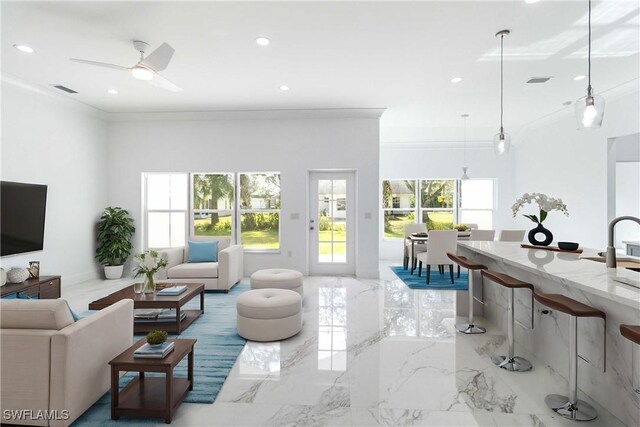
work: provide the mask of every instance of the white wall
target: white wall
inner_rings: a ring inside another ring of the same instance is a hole
[[[3,257],[0,261],[3,268],[26,267],[29,260],[39,260],[41,264],[41,274],[61,274],[63,286],[97,277],[98,266],[94,260],[95,244],[95,224],[107,201],[106,161],[107,149],[107,125],[98,111],[56,95],[23,85],[7,76],[3,76],[2,87],[2,113],[1,180],[44,184],[48,185],[48,197],[46,210],[44,251]]]
[[[616,162],[616,216],[630,215],[640,218],[640,162]],[[640,226],[634,222],[628,221],[624,221],[616,224],[615,235],[615,248],[626,251],[623,241],[640,241]]]
[[[380,155],[380,180],[389,179],[442,179],[451,178],[458,179],[462,174],[463,151],[461,143],[387,143],[382,145]],[[510,212],[510,207],[514,202],[513,181],[513,151],[505,156],[495,156],[491,144],[483,142],[467,142],[466,162],[468,167],[468,174],[470,178],[497,178],[496,205],[496,214],[494,218],[495,229],[510,228],[513,221]],[[402,256],[402,239],[384,239],[383,221],[381,217],[378,223],[378,230],[380,241],[380,259],[399,260]],[[381,193],[381,181],[377,186]],[[468,148],[474,146],[482,148]]]
[[[639,132],[640,114],[638,102],[639,95],[637,80],[633,89],[621,94],[603,94],[607,102],[603,125],[600,129],[578,131],[572,107],[555,114],[548,119],[530,126],[516,138],[517,148],[515,156],[515,189],[517,194],[528,192],[542,192],[554,197],[560,197],[567,204],[570,216],[566,217],[557,212],[551,212],[545,224],[554,234],[554,240],[579,242],[583,246],[602,249],[606,246],[608,216],[607,193],[607,162],[609,145],[608,139]],[[519,215],[518,224],[529,227],[533,224]]]
[[[308,268],[307,243],[309,236],[308,224],[307,177],[309,170],[332,169],[353,169],[357,171],[357,275],[365,277],[378,277],[378,212],[379,119],[375,118],[278,118],[278,114],[270,112],[259,118],[248,118],[246,113],[228,113],[196,115],[124,115],[109,124],[109,203],[130,209],[137,224],[141,222],[141,173],[146,172],[241,172],[280,171],[282,188],[281,243],[280,253],[259,254],[245,253],[245,274],[267,267],[288,267],[306,272]],[[135,237],[137,251],[142,247],[141,234]],[[299,219],[291,219],[292,214],[299,214]],[[365,213],[372,213],[371,219],[365,218]]]

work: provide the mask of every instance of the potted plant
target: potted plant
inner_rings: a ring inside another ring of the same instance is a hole
[[[145,275],[144,293],[154,293],[155,289],[154,276],[160,269],[165,268],[168,264],[167,260],[159,256],[158,252],[154,250],[150,250],[143,253],[133,256],[138,263],[138,267],[136,269],[136,276],[143,274]]]
[[[105,275],[107,279],[118,279],[122,276],[124,264],[131,253],[132,248],[131,239],[135,231],[135,228],[127,210],[116,207],[107,207],[103,213],[98,224],[98,233],[97,235],[98,245],[95,258],[104,266]]]
[[[152,346],[159,346],[166,342],[168,337],[168,333],[166,331],[158,330],[153,330],[155,331],[150,331],[146,336],[146,340],[149,345]]]
[[[547,217],[548,212],[555,210],[561,212],[567,216],[569,215],[566,204],[560,199],[553,198],[541,193],[526,193],[517,200],[512,207],[513,218],[525,204],[537,203],[539,211],[539,216],[534,214],[522,215],[538,225],[528,232],[528,239],[532,245],[541,246],[547,246],[553,241],[553,235],[550,230],[546,229],[542,224]],[[537,235],[542,234],[545,240],[538,240]]]

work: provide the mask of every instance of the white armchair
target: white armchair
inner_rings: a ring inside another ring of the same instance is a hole
[[[194,241],[209,241],[214,240],[218,241],[218,262],[208,262],[188,263],[188,247],[182,247],[163,249],[158,250],[160,256],[168,261],[167,267],[158,272],[157,278],[162,281],[169,282],[192,283],[203,283],[206,290],[222,290],[226,292],[243,278],[243,247],[239,245],[230,245],[230,237],[213,237],[195,236],[188,239]]]
[[[57,414],[59,419],[48,420],[44,417],[31,419],[7,419],[7,411],[3,412],[2,423],[51,426],[68,426],[110,389],[110,376],[109,361],[132,345],[133,337],[133,301],[128,299],[120,301],[94,314],[74,322],[65,300],[13,300],[0,300],[0,321],[1,394],[0,405],[3,410],[23,411],[35,417],[38,412],[47,410]]]

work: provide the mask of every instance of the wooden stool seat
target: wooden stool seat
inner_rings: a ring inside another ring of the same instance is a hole
[[[481,264],[474,263],[468,260],[466,257],[457,255],[449,252],[447,252],[447,256],[453,261],[457,264],[469,270],[483,270],[487,268],[487,267]]]
[[[534,293],[534,298],[542,304],[558,311],[560,311],[575,317],[599,317],[606,320],[606,314],[602,311],[598,309],[579,302],[575,300],[560,294],[554,294]]]
[[[636,344],[640,344],[640,325],[631,325],[621,324],[620,327],[620,331],[623,336]]]
[[[533,293],[534,289],[532,284],[521,281],[513,277],[506,274],[492,271],[488,270],[483,270],[481,273],[483,276],[505,287],[510,288],[525,288],[530,289]]]

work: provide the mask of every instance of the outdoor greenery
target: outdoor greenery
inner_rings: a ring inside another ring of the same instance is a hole
[[[220,199],[228,199],[231,204],[234,198],[234,191],[233,176],[229,174],[209,174],[203,175],[195,174],[193,177],[193,205],[194,209],[199,210],[205,209],[214,210],[218,210],[218,203]],[[219,212],[212,212],[208,214],[209,216],[209,224],[200,224],[200,227],[214,230],[220,221]]]
[[[135,232],[135,228],[127,210],[122,209],[119,207],[107,207],[103,213],[98,223],[97,236],[98,244],[95,257],[101,265],[110,266],[122,265],[126,261],[130,254],[132,249],[131,238]]]

